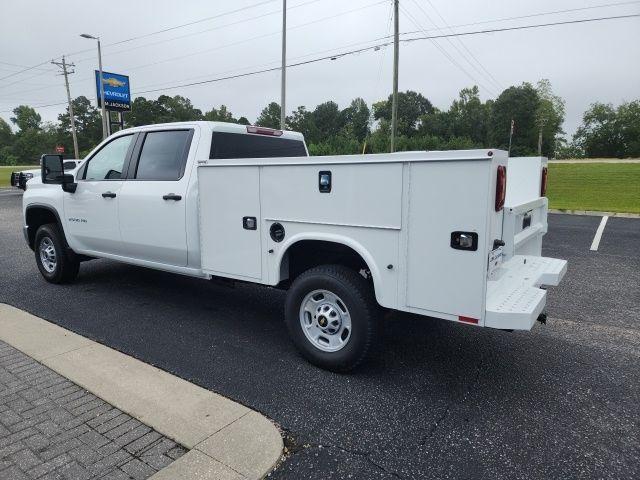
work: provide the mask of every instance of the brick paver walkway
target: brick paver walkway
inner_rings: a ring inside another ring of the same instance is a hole
[[[120,480],[133,479],[146,479],[185,453],[185,449],[133,418],[117,409],[0,340],[0,480],[47,479],[83,480],[97,478]]]

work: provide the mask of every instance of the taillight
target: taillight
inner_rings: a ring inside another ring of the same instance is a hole
[[[500,211],[504,206],[506,195],[506,166],[499,165],[497,171],[496,193],[495,200],[495,212]]]
[[[246,128],[248,133],[263,135],[276,136],[283,136],[283,131],[265,127],[253,126],[247,126]]]
[[[548,171],[547,167],[543,167],[542,171],[541,180],[541,187],[540,196],[542,197],[546,196],[547,184],[547,179]]]

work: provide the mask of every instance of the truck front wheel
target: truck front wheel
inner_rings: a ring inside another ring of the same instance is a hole
[[[306,271],[296,278],[288,291],[285,307],[286,322],[294,343],[303,356],[315,365],[328,370],[342,372],[351,370],[364,360],[376,335],[378,323],[378,308],[372,287],[363,277],[353,270],[340,265],[323,265]]]
[[[39,227],[35,236],[35,254],[36,262],[41,274],[48,282],[56,284],[72,282],[77,277],[79,270],[79,261],[73,256],[73,252],[69,252],[65,246],[65,241],[56,224],[46,224]]]

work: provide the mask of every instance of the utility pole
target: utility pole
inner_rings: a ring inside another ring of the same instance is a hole
[[[67,70],[67,67],[75,67],[75,64],[67,64],[64,56],[62,56],[62,62],[58,62],[52,61],[51,63],[58,66],[62,68],[64,78],[68,101],[68,107],[70,119],[70,123],[72,135],[74,150],[74,158],[79,159],[79,154],[77,137],[74,114],[68,78],[68,74],[74,73],[74,70],[70,71]]]
[[[509,143],[508,152],[508,156],[510,156],[511,149],[512,143],[512,139],[514,131],[515,123],[514,119],[512,119],[511,122],[510,126]]]
[[[395,150],[395,145],[397,129],[398,115],[398,80],[399,58],[399,0],[394,0],[394,54],[393,77],[392,109],[391,132],[391,146],[390,150],[392,154]]]
[[[538,145],[538,156],[542,156],[542,147],[543,133],[543,129],[545,124],[544,120],[542,121],[541,121],[539,126]]]
[[[286,0],[283,0],[282,35],[282,51],[281,86],[281,113],[280,126],[281,130],[285,130],[286,116],[286,13],[287,9],[286,4]]]

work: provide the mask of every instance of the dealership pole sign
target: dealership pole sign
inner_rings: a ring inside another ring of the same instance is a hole
[[[112,111],[129,111],[131,108],[131,101],[129,81],[129,76],[117,74],[102,71],[102,80],[104,91],[105,109]],[[95,70],[97,98],[99,108],[101,105],[99,75],[99,71]]]

